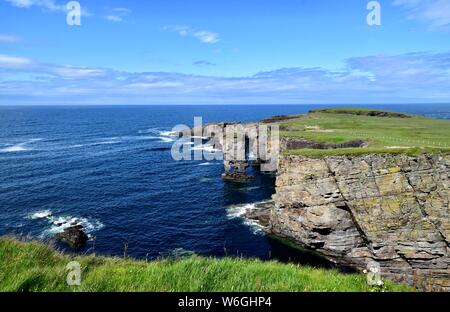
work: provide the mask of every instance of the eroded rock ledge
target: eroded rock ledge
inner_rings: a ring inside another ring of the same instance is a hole
[[[314,159],[301,156],[284,156],[280,158],[276,183],[276,193],[273,197],[275,207],[271,208],[269,229],[273,234],[278,235],[319,252],[338,264],[353,267],[361,271],[365,269],[369,261],[376,261],[381,267],[382,275],[387,278],[417,286],[422,289],[450,291],[450,156],[424,155],[413,157],[401,155],[367,155],[349,157],[325,157],[321,159]]]

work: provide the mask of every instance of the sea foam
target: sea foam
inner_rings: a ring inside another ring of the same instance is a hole
[[[49,210],[44,210],[42,211],[36,212],[31,215],[30,217],[31,219],[35,219],[50,218],[48,217],[52,216],[52,212]]]
[[[5,153],[21,152],[29,150],[25,146],[24,147],[25,143],[20,143],[22,144],[19,144],[7,147],[6,148],[0,149],[0,152]]]
[[[81,225],[90,238],[93,233],[103,228],[105,225],[98,220],[83,217],[65,216],[54,216],[50,210],[44,210],[33,213],[28,217],[31,219],[47,219],[50,227],[43,232],[43,236],[54,235],[54,234],[63,232],[66,229],[73,226]]]
[[[233,219],[240,218],[243,220],[243,223],[251,228],[254,234],[263,234],[263,226],[260,225],[257,221],[244,218],[244,215],[249,211],[257,209],[256,205],[268,202],[266,201],[261,201],[261,202],[241,204],[228,206],[227,209],[227,216],[229,219]]]
[[[7,146],[1,149],[0,148],[0,153],[14,153],[28,151],[32,149],[30,148],[25,145],[30,144],[44,140],[41,138],[32,138],[34,139],[30,139],[25,142],[20,143],[12,145]]]

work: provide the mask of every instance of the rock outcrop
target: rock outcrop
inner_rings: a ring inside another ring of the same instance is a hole
[[[421,289],[450,291],[450,156],[424,155],[415,157],[384,154],[382,155],[348,156],[333,156],[317,159],[300,156],[284,156],[279,159],[276,193],[273,197],[275,207],[271,210],[269,230],[273,233],[321,253],[334,262],[363,271],[369,262],[378,262],[383,277],[412,284]]]
[[[55,234],[57,238],[75,248],[83,246],[88,240],[89,238],[83,229],[83,226],[79,225],[75,225],[64,229],[64,231],[60,233]]]

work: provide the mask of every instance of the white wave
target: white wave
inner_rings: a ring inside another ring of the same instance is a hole
[[[133,138],[136,140],[157,140],[162,139],[158,136],[138,136]]]
[[[70,148],[79,148],[87,146],[87,144],[75,144],[77,145],[72,145],[68,147]]]
[[[70,227],[75,226],[81,225],[83,229],[88,235],[93,233],[103,228],[104,224],[97,220],[91,220],[87,218],[68,216],[64,216],[62,217],[54,218],[50,218],[51,223],[51,227],[46,232],[51,234],[62,233],[65,229]]]
[[[28,151],[29,149],[25,147],[25,144],[27,143],[20,143],[22,144],[18,144],[1,149],[0,148],[0,152],[5,153],[19,152]]]
[[[34,139],[30,139],[25,142],[19,143],[14,145],[10,145],[0,149],[0,153],[8,153],[21,152],[33,150],[25,145],[30,144],[43,140],[43,138],[32,138]]]
[[[30,217],[31,219],[35,219],[50,218],[48,217],[52,216],[52,212],[49,210],[44,210],[42,211],[36,212],[31,215]]]
[[[165,131],[153,128],[148,128],[150,129],[139,130],[138,133],[141,134],[154,134],[158,136],[148,136],[144,137],[144,136],[137,137],[137,138],[150,139],[157,139],[163,142],[169,143],[170,142],[174,142],[175,140],[178,136],[176,132],[170,131]]]
[[[208,152],[219,152],[222,150],[216,149],[212,146],[210,145],[198,145],[191,148],[194,150],[202,150]]]
[[[29,151],[33,150],[27,146],[26,145],[35,143],[36,142],[44,140],[43,138],[35,138],[33,139],[28,139],[28,140],[24,142],[11,145],[12,144],[2,144],[3,146],[7,146],[1,149],[0,148],[0,153],[16,153]]]
[[[174,139],[172,139],[164,137],[158,136],[148,135],[144,135],[146,136],[125,136],[121,138],[128,141],[134,141],[151,140],[164,140],[162,139],[168,140],[170,139],[171,141]]]
[[[160,140],[163,142],[167,142],[167,143],[176,141],[172,138],[164,137],[160,137]]]
[[[257,203],[247,203],[249,204],[232,205],[228,207],[227,208],[227,214],[228,218],[232,219],[237,218],[241,218],[247,211],[255,209]]]
[[[170,131],[159,131],[159,133],[162,137],[163,136],[169,137],[178,136],[176,132]]]
[[[221,165],[221,163],[219,162],[207,162],[203,163],[200,163],[199,166],[204,166],[217,165]]]
[[[92,146],[102,145],[119,144],[120,142],[121,141],[112,140],[106,140],[108,141],[103,141],[92,143],[89,145]]]
[[[240,191],[250,191],[258,189],[260,189],[260,187],[258,186],[255,186],[251,187],[245,187],[237,189]]]
[[[251,228],[255,234],[262,234],[263,232],[264,227],[254,220],[250,220],[243,217],[249,211],[257,209],[256,205],[268,202],[266,201],[262,201],[260,202],[235,205],[228,206],[227,209],[227,217],[230,219],[234,219],[239,218],[243,219],[243,223]]]
[[[160,136],[169,137],[178,136],[176,132],[170,131],[165,131],[153,128],[148,128],[150,129],[139,130],[138,133],[141,134],[156,134]]]
[[[160,131],[156,129],[152,128],[148,128],[150,129],[139,130],[138,133],[141,134],[147,134],[151,133],[154,134],[158,134],[159,136],[160,132]]]
[[[94,219],[90,219],[82,217],[66,216],[60,216],[56,217],[50,210],[45,210],[33,213],[29,218],[32,219],[47,219],[50,225],[50,227],[43,232],[43,236],[47,236],[52,235],[63,232],[67,228],[74,226],[80,225],[89,237],[92,237],[92,233],[96,232],[104,227],[104,224],[98,220]]]

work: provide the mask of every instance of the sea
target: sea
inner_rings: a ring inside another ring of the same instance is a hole
[[[265,235],[258,225],[242,219],[242,214],[256,203],[269,200],[274,192],[275,175],[253,172],[256,181],[246,184],[222,180],[223,164],[218,160],[188,160],[176,161],[172,158],[171,149],[176,138],[169,136],[173,127],[182,124],[192,127],[195,117],[202,117],[204,123],[224,121],[252,122],[276,115],[299,114],[333,105],[221,105],[175,106],[171,105],[151,106],[55,106],[0,106],[0,235],[11,235],[29,239],[52,241],[56,248],[69,253],[126,256],[147,260],[195,253],[201,256],[258,258],[264,260],[273,259],[284,262],[289,261],[316,266],[326,266],[330,264],[309,253],[289,247],[279,240]],[[358,105],[365,107],[422,115],[435,118],[450,119],[450,104],[397,105]],[[83,248],[73,249],[55,240],[53,236],[71,224],[81,224],[89,235],[90,241]]]

